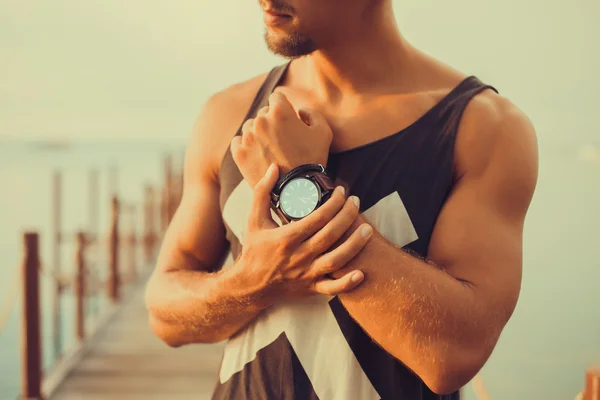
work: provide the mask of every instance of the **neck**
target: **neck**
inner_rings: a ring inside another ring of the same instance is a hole
[[[372,93],[389,92],[400,84],[399,80],[404,75],[414,50],[399,32],[390,4],[389,9],[382,7],[362,16],[360,21],[353,23],[346,22],[343,27],[335,27],[335,35],[329,34],[327,42],[319,45],[319,50],[308,56],[293,61],[290,68],[296,68],[302,78],[303,86],[309,87],[313,95],[330,104],[339,102],[344,98],[362,96]]]

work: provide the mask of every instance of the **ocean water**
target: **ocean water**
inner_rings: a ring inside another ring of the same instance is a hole
[[[494,353],[481,373],[492,400],[527,400],[534,399],[557,400],[573,399],[583,386],[584,370],[589,363],[600,362],[600,212],[600,159],[595,148],[600,143],[553,142],[540,135],[540,174],[538,186],[526,223],[523,283],[519,304]],[[66,233],[89,227],[87,183],[89,171],[94,168],[100,171],[100,232],[106,232],[109,220],[109,171],[112,165],[118,166],[118,189],[121,196],[129,202],[141,205],[144,183],[161,184],[163,179],[162,158],[169,151],[180,155],[184,145],[180,143],[105,141],[76,143],[65,149],[41,149],[28,142],[0,141],[0,311],[10,290],[18,280],[16,274],[21,255],[21,233],[25,230],[40,231],[42,262],[48,266],[51,261],[51,186],[53,170],[63,171],[64,204],[63,225]],[[0,399],[15,399],[19,385],[19,303],[12,309],[6,329],[0,333]],[[52,364],[50,313],[52,289],[47,278],[42,278],[43,329],[44,365]],[[67,297],[65,301],[64,333],[66,346],[73,342],[72,301]],[[73,266],[73,245],[64,245],[62,253],[62,265],[67,270]],[[476,398],[468,386],[465,391],[467,400]]]

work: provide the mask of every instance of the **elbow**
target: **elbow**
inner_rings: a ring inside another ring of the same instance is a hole
[[[430,390],[436,394],[441,395],[449,395],[461,389],[475,377],[484,365],[491,354],[487,349],[475,348],[469,349],[460,349],[460,351],[453,352],[451,357],[446,356],[445,361],[432,366],[431,373],[423,380]]]
[[[196,323],[183,323],[180,321],[186,321],[190,318],[188,314],[190,310],[186,307],[187,311],[183,311],[173,304],[169,300],[164,298],[164,289],[162,289],[155,278],[151,278],[147,285],[145,293],[145,303],[149,317],[149,325],[152,332],[163,342],[169,347],[176,348],[190,344],[212,344],[221,342],[229,338],[228,334],[210,326],[206,326]],[[198,317],[198,311],[194,315]]]
[[[172,348],[178,348],[190,343],[181,340],[181,335],[179,335],[175,332],[173,332],[173,327],[169,324],[162,321],[153,315],[151,313],[149,316],[149,324],[152,331],[156,337],[160,339],[163,343]]]
[[[466,379],[461,379],[460,377],[456,376],[441,375],[439,376],[431,377],[430,379],[424,380],[425,385],[434,393],[441,396],[449,395],[456,392],[466,385],[470,380],[472,378]]]
[[[206,329],[192,328],[188,326],[184,326],[176,321],[170,321],[160,317],[164,314],[164,307],[158,304],[154,304],[147,298],[146,303],[148,314],[149,325],[150,329],[158,339],[171,348],[177,348],[191,344],[213,344],[221,342],[229,338],[212,329]]]
[[[145,294],[145,304],[148,314],[148,321],[150,330],[154,333],[155,336],[168,346],[173,348],[177,348],[187,344],[180,339],[181,335],[176,334],[171,323],[165,321],[160,317],[162,314],[161,310],[164,308],[160,301],[160,297],[156,294],[157,286],[154,277],[151,277],[146,287]]]

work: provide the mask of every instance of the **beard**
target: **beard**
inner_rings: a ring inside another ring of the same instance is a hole
[[[287,36],[283,36],[275,34],[267,30],[264,37],[268,48],[271,52],[289,59],[297,58],[308,55],[317,50],[317,46],[311,38],[301,35],[296,32],[292,32]]]

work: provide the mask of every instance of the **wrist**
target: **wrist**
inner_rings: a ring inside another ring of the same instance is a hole
[[[224,272],[223,279],[235,294],[238,299],[252,307],[253,311],[259,312],[271,306],[274,302],[271,295],[270,297],[267,293],[268,286],[266,282],[255,275],[251,266],[246,264],[240,256],[229,269]]]

